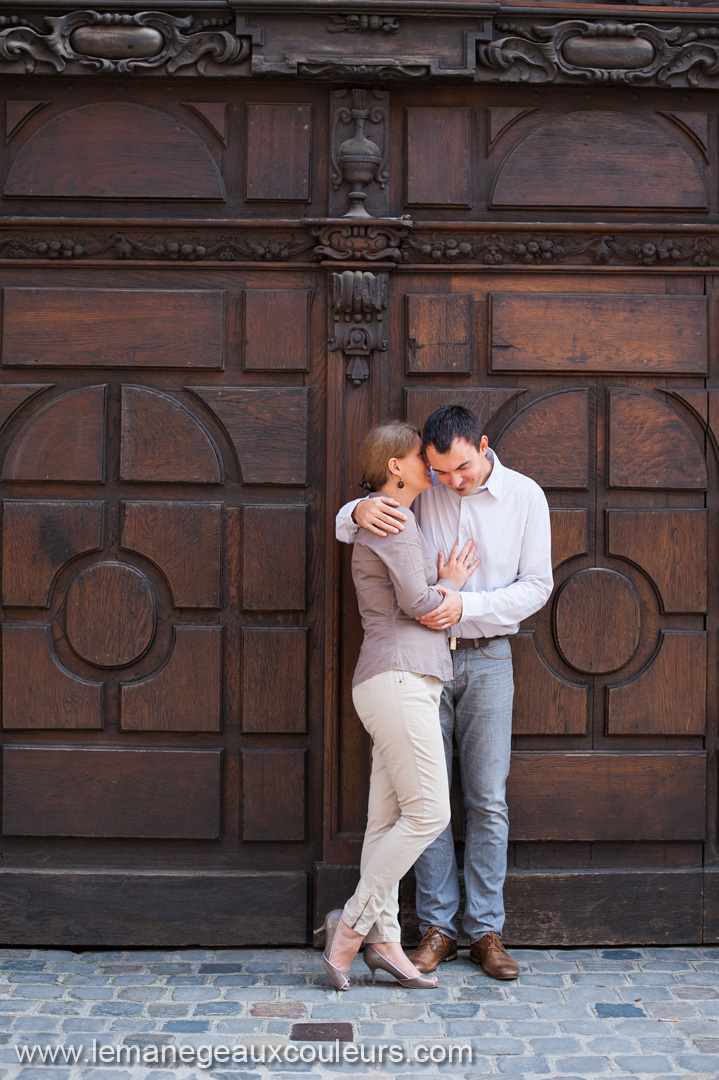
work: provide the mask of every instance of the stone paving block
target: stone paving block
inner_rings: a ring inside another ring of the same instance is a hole
[[[700,1036],[719,1037],[719,1022],[715,1020],[700,1019],[684,1019],[675,1024],[670,1027],[667,1024],[667,1031],[672,1032],[676,1031],[685,1036],[692,1037],[696,1035]]]
[[[526,986],[521,985],[514,988],[511,995],[513,1000],[525,1003],[535,1003],[558,1002],[563,999],[559,990],[551,987],[535,986]]]
[[[77,986],[68,991],[70,998],[80,1000],[112,1000],[115,994],[114,988],[110,987],[86,986]]]
[[[535,1021],[531,1020],[525,1021],[520,1020],[507,1023],[507,1030],[509,1034],[521,1038],[529,1038],[533,1036],[551,1036],[556,1034],[557,1030],[557,1024],[547,1021]]]
[[[578,971],[578,964],[570,960],[546,960],[532,961],[531,968],[531,972],[553,973],[562,974],[576,972]]]
[[[430,1015],[434,1015],[444,1020],[470,1018],[476,1017],[479,1013],[480,1007],[477,1003],[466,1002],[447,1003],[431,1005],[429,1008]]]
[[[496,1059],[496,1063],[498,1068],[501,1073],[519,1074],[521,1076],[544,1075],[549,1075],[552,1071],[546,1060],[542,1058],[525,1056],[526,1057],[501,1057]]]
[[[580,972],[569,976],[570,983],[575,986],[606,987],[612,988],[626,984],[626,975],[623,973],[592,973],[592,974]]]
[[[603,959],[641,960],[645,958],[646,954],[644,949],[633,949],[610,948],[599,950]]]
[[[260,1033],[262,1031],[265,1021],[264,1019],[244,1018],[240,1019],[236,1018],[231,1018],[224,1020],[220,1020],[216,1022],[215,1029],[218,1034],[235,1035],[247,1035]]]
[[[21,1069],[17,1075],[17,1080],[67,1080],[70,1075],[70,1069],[66,1068],[56,1068],[44,1065],[40,1067],[26,1067]]]
[[[62,997],[65,992],[64,987],[55,985],[19,984],[14,987],[12,994],[12,998],[31,999],[38,999],[45,1000]]]
[[[662,1036],[666,1035],[668,1025],[664,1024],[659,1021],[655,1021],[648,1019],[642,1020],[629,1020],[617,1021],[615,1031],[619,1034],[630,1037],[635,1036],[648,1037],[654,1034]]]
[[[238,1015],[241,1010],[239,1003],[234,1001],[216,1001],[198,1004],[194,1009],[192,1013],[193,1016],[217,1016]]]
[[[596,1003],[598,998],[601,998],[604,1003],[610,1003],[614,1002],[619,1003],[620,999],[616,989],[607,987],[587,986],[569,986],[562,993],[567,1002],[586,1002],[592,1004]],[[633,994],[633,998],[637,997],[636,990]]]
[[[348,1003],[344,1003],[336,1005],[323,1004],[325,1005],[317,1005],[313,1004],[311,1008],[311,1016],[312,1020],[351,1020],[357,1018],[369,1018],[368,1007],[365,1005],[354,1006]]]
[[[62,1021],[62,1029],[67,1032],[80,1033],[96,1033],[106,1031],[110,1022],[106,1019],[83,1017],[77,1017],[75,1018],[69,1018]]]
[[[682,1000],[707,1000],[719,998],[719,990],[708,986],[682,985],[676,985],[671,988],[671,995]]]
[[[635,1055],[631,1056],[621,1056],[616,1058],[616,1063],[623,1069],[629,1072],[648,1073],[654,1073],[671,1069],[672,1065],[665,1057],[645,1055]]]
[[[588,1039],[586,1045],[588,1050],[592,1050],[592,1053],[609,1057],[620,1053],[629,1054],[638,1052],[640,1048],[637,1040],[635,1040],[624,1037],[610,1035],[606,1035],[595,1038]]]
[[[231,974],[233,975],[226,974],[224,975],[218,975],[213,978],[213,985],[218,987],[241,986],[251,987],[260,985],[260,980],[258,976],[253,975]],[[300,983],[305,981],[298,977]],[[208,977],[202,976],[203,980]]]
[[[219,989],[211,986],[190,986],[192,987],[181,986],[173,989],[173,995],[172,1000],[178,1002],[203,1002],[213,1000],[220,999],[221,994]]]
[[[163,1026],[163,1030],[168,1032],[183,1033],[191,1033],[206,1032],[210,1030],[210,1025],[208,1021],[191,1020],[168,1020]]]
[[[642,971],[635,973],[626,974],[626,981],[630,986],[641,985],[647,986],[652,985],[667,987],[679,986],[676,973],[662,973]]]
[[[611,1035],[613,1032],[613,1024],[609,1021],[601,1021],[595,1018],[588,1019],[570,1020],[564,1020],[559,1022],[559,1028],[564,1032],[571,1034],[576,1034],[590,1036],[596,1036]]]
[[[149,1003],[147,1007],[148,1016],[160,1018],[179,1018],[188,1016],[192,1007],[190,1003],[157,1002],[159,1003]]]
[[[643,1001],[642,1004],[648,1015],[655,1019],[670,1019],[675,1020],[701,1017],[696,1003],[679,1001],[672,998],[665,1001],[654,1002],[650,1001]]]
[[[716,986],[719,982],[719,972],[706,972],[692,971],[691,973],[685,974],[677,974],[677,980],[682,984],[696,986]]]
[[[563,987],[566,985],[564,976],[562,974],[544,973],[522,973],[518,982],[522,987],[531,986]]]
[[[708,1017],[719,1017],[719,1000],[708,1000],[706,1001],[697,1001],[697,1008],[700,1013]]]
[[[92,1007],[89,1014],[96,1016],[133,1017],[142,1014],[142,1005],[136,1003],[126,1002],[110,1001],[100,1003]]]
[[[655,1036],[638,1040],[641,1051],[645,1054],[650,1053],[663,1053],[692,1052],[696,1043],[687,1037],[669,1036]],[[719,1053],[719,1040],[709,1039],[705,1041],[713,1044],[713,1051]]]
[[[72,1015],[79,1015],[86,1006],[79,1002],[64,1000],[57,1000],[55,1001],[47,1002],[42,1005],[38,1011],[44,1014],[61,1016]]]
[[[57,975],[50,972],[11,972],[7,973],[7,981],[10,983],[22,984],[20,983],[29,983],[39,985],[47,985],[57,983]]]
[[[531,1038],[530,1043],[535,1054],[541,1056],[550,1056],[581,1053],[583,1048],[579,1040],[571,1037],[545,1037]]]
[[[580,1020],[590,1017],[589,1005],[582,1002],[575,1002],[577,1003],[541,1004],[536,1006],[535,1011],[538,1018],[543,1019],[556,1020],[560,1021],[565,1020]]]
[[[699,1037],[693,1039],[693,1043],[697,1050],[702,1053],[710,1053],[719,1054],[719,1039],[715,1038],[705,1038]]]
[[[276,1000],[278,995],[274,989],[254,986],[249,986],[245,987],[228,987],[224,995],[224,1000],[245,1001]],[[326,993],[330,992],[328,987]]]
[[[695,961],[704,958],[701,949],[697,947],[663,946],[646,946],[645,951],[649,959]]]
[[[14,1031],[55,1031],[60,1030],[61,1025],[59,1020],[54,1020],[47,1017],[33,1016],[21,1016],[16,1019],[13,1024]]]
[[[558,1058],[555,1063],[556,1069],[561,1073],[576,1072],[584,1078],[590,1075],[600,1074],[609,1071],[611,1066],[610,1062],[606,1057],[594,1056],[577,1056],[568,1058]]]
[[[111,976],[108,980],[108,984],[114,987],[165,986],[170,984],[169,980],[166,981],[150,973],[139,973],[137,974],[119,975]]]
[[[487,1017],[495,1019],[517,1020],[524,1019],[533,1019],[533,1014],[531,1007],[525,1004],[521,1005],[515,1005],[510,1003],[502,1004],[489,1003],[483,1006],[484,1012]],[[560,1008],[563,1006],[555,1005],[543,1006],[546,1008]]]
[[[30,999],[4,998],[0,998],[0,1013],[21,1013],[32,1009],[37,1005],[36,1001]]]
[[[646,1016],[645,1010],[638,1004],[634,1003],[617,1003],[601,1001],[595,1003],[595,1011],[598,1018],[614,1018],[637,1017]]]
[[[620,1000],[632,1003],[637,997],[641,997],[643,1002],[659,1002],[669,1000],[673,1000],[673,994],[666,987],[634,985],[634,986],[618,988],[617,993]]]

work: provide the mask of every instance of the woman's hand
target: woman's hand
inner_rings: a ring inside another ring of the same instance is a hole
[[[445,562],[443,551],[438,553],[438,580],[446,579],[452,582],[460,590],[481,561],[475,558],[476,548],[474,541],[470,539],[459,552],[459,540],[454,543],[449,559]]]

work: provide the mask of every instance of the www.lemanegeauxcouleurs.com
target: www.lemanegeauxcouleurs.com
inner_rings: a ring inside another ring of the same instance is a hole
[[[90,1045],[42,1045],[19,1044],[15,1047],[19,1064],[112,1065],[152,1066],[161,1065],[191,1065],[205,1070],[223,1064],[238,1064],[349,1063],[372,1063],[471,1064],[472,1048],[468,1045],[437,1042],[424,1044],[404,1043],[350,1043],[338,1041],[315,1043],[290,1043],[275,1045],[259,1043],[254,1045],[203,1044],[196,1046],[146,1043],[109,1045],[93,1040]]]

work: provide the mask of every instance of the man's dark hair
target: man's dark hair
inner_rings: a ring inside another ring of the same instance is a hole
[[[422,434],[422,449],[432,446],[440,454],[448,453],[454,440],[458,438],[463,439],[479,451],[482,434],[482,427],[479,420],[473,412],[459,405],[450,405],[438,409],[430,415],[425,424]]]

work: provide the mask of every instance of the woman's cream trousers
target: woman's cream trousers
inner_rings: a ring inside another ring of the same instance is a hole
[[[353,690],[353,701],[360,719],[373,740],[373,748],[367,825],[361,857],[361,876],[357,889],[344,908],[343,921],[370,942],[399,942],[398,903],[398,883],[420,855],[444,830],[450,819],[449,790],[439,718],[439,704],[443,683],[437,677],[390,669],[357,685]]]

